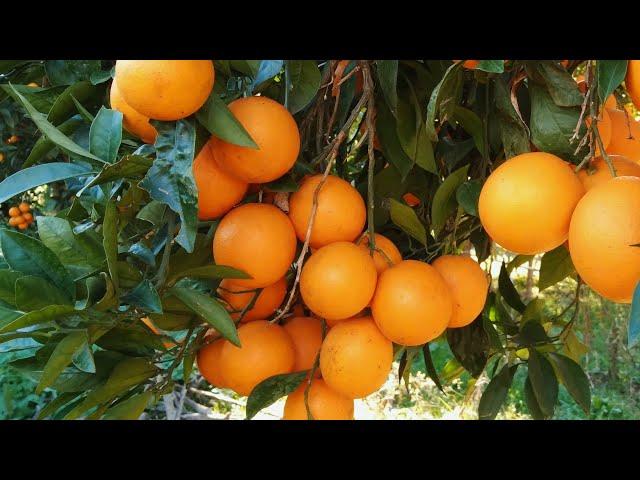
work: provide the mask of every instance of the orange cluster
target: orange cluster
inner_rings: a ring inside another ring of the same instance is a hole
[[[33,215],[31,212],[31,208],[29,204],[25,202],[21,202],[18,206],[11,207],[9,210],[9,215],[10,217],[8,223],[11,226],[17,228],[21,230],[25,230],[33,223],[34,219]]]

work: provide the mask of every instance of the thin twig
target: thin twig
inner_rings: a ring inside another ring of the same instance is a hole
[[[368,98],[368,102],[366,116],[366,129],[368,136],[368,166],[367,183],[368,187],[367,198],[367,212],[368,222],[369,244],[370,253],[372,258],[376,249],[375,240],[374,213],[374,178],[375,160],[374,147],[376,127],[374,122],[375,114],[375,99],[373,94],[374,86],[369,63],[364,59],[361,63],[363,75],[363,84],[364,93]]]

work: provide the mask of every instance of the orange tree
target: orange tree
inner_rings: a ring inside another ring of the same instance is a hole
[[[17,352],[10,364],[38,381],[37,393],[52,388],[58,395],[39,413],[40,418],[135,418],[180,382],[187,382],[198,357],[203,375],[212,382],[248,394],[247,416],[292,393],[284,417],[352,417],[352,399],[377,389],[388,372],[392,350],[405,380],[413,361],[421,355],[435,384],[465,369],[475,378],[485,372],[490,379],[479,404],[479,418],[495,418],[510,388],[522,388],[532,417],[552,418],[561,383],[586,413],[590,407],[589,383],[579,363],[585,348],[574,325],[585,282],[604,295],[613,290],[614,300],[631,303],[640,276],[636,208],[616,209],[617,198],[636,206],[639,185],[626,177],[624,191],[609,204],[604,189],[582,206],[583,186],[573,171],[598,172],[605,184],[616,172],[612,156],[622,154],[635,163],[635,123],[624,111],[627,61],[549,61],[238,60],[192,61],[164,71],[163,62],[52,60],[0,62],[2,130],[24,124],[25,149],[1,149],[12,156],[0,186],[4,211],[42,184],[65,191],[63,204],[51,215],[36,216],[37,234],[26,235],[4,224],[0,232],[0,342]],[[576,280],[575,298],[553,319],[544,314],[542,297],[525,302],[510,280],[511,272],[537,254],[543,254],[538,286],[540,291],[572,275]],[[519,255],[501,267],[494,289],[473,260],[459,260],[462,252],[472,252],[479,263],[490,258],[493,241]],[[435,370],[429,348],[432,342],[448,342],[453,356],[442,373]],[[293,314],[324,317],[316,327],[279,329]],[[634,303],[629,328],[629,344],[637,342],[640,315]],[[627,120],[613,128],[602,105],[606,102]],[[335,230],[339,223],[360,246],[354,251]],[[590,230],[587,211],[599,208],[597,231]],[[517,369],[529,370],[524,385],[511,385]],[[233,364],[234,379],[219,375],[224,364]],[[575,204],[581,212],[566,245]],[[580,89],[571,74],[577,69],[585,75]],[[633,97],[634,76],[631,68],[626,87]],[[632,225],[606,236],[617,222]],[[304,272],[312,251],[322,252]],[[231,210],[236,203],[266,204]],[[241,267],[233,260],[251,250]],[[359,366],[363,357],[371,360],[365,371]],[[349,182],[361,193],[354,199]],[[318,354],[321,343],[332,350]],[[240,364],[253,354],[254,364]],[[601,242],[593,251],[591,237]],[[230,261],[214,263],[213,255]]]

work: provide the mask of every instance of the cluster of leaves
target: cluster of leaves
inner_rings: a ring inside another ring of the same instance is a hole
[[[40,413],[40,418],[136,418],[144,408],[173,387],[175,367],[182,363],[186,380],[209,326],[237,345],[236,326],[215,293],[220,278],[244,278],[245,273],[212,263],[211,242],[217,222],[197,221],[197,193],[191,169],[192,160],[211,134],[238,145],[256,147],[253,140],[225,105],[241,96],[259,93],[281,101],[295,116],[303,136],[301,154],[292,172],[262,188],[284,192],[295,191],[301,178],[327,161],[327,149],[338,147],[333,172],[354,182],[365,197],[373,195],[374,228],[395,241],[405,257],[429,261],[442,254],[455,253],[471,242],[480,261],[490,256],[490,241],[478,218],[477,203],[481,186],[492,168],[506,158],[537,148],[578,164],[581,157],[571,139],[578,123],[583,97],[569,73],[555,61],[482,61],[474,72],[448,61],[369,61],[373,75],[373,103],[362,103],[357,80],[363,64],[351,60],[336,81],[336,61],[216,60],[216,83],[208,102],[192,117],[174,122],[154,122],[159,134],[155,145],[142,145],[122,129],[122,114],[106,107],[113,62],[75,61],[16,61],[1,65],[0,93],[42,133],[13,175],[0,183],[0,203],[43,184],[64,185],[69,202],[53,216],[37,216],[37,239],[6,229],[0,230],[0,342],[21,353],[10,364],[38,381],[37,392],[52,388],[60,395]],[[501,270],[497,291],[491,293],[483,313],[468,327],[447,331],[446,338],[455,357],[440,374],[434,368],[428,345],[398,350],[402,377],[408,375],[412,361],[422,352],[428,372],[437,384],[466,370],[476,377],[486,370],[492,378],[480,404],[480,418],[494,418],[509,389],[514,372],[523,364],[529,373],[525,391],[530,410],[536,419],[552,416],[560,381],[584,409],[589,410],[589,389],[579,362],[580,345],[569,320],[543,318],[538,298],[525,305],[510,280],[510,271],[526,257],[519,257]],[[257,387],[248,402],[248,417],[294,389],[303,381],[305,372],[270,378]],[[561,247],[544,255],[539,289],[575,274],[568,252]],[[365,135],[379,139],[380,149],[374,151],[372,175]],[[32,70],[45,79],[47,88],[26,87]],[[620,82],[601,74],[605,98]],[[148,315],[163,333],[158,336],[139,320]],[[367,131],[365,109],[375,108],[373,131]],[[422,201],[413,209],[402,200],[409,191]],[[543,326],[549,322],[562,331],[558,335]],[[336,143],[343,131],[347,140]]]

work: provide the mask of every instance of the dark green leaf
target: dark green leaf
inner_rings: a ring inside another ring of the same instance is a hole
[[[482,188],[481,180],[475,179],[477,180],[471,180],[464,183],[459,186],[456,191],[456,198],[458,203],[468,215],[478,216],[478,203],[480,192]]]
[[[96,116],[91,125],[89,137],[90,139],[90,152],[106,162],[111,164],[115,162],[122,139],[122,124],[123,116],[121,112],[102,107]]]
[[[103,334],[100,338],[95,341],[96,345],[106,350],[118,352],[134,357],[149,357],[154,354],[156,350],[160,351],[165,350],[161,336],[157,335],[140,323],[132,328],[120,327],[116,327]]]
[[[52,385],[65,368],[71,363],[73,357],[87,342],[87,336],[86,331],[79,331],[71,333],[65,337],[57,344],[45,366],[35,393],[40,394],[46,388]]]
[[[537,344],[549,343],[549,339],[543,327],[538,320],[531,320],[529,321],[523,321],[520,333],[518,334],[516,338],[521,345],[526,346],[533,346]]]
[[[88,184],[84,187],[85,189],[112,181],[127,178],[138,178],[144,176],[152,165],[153,161],[148,158],[135,155],[125,155],[122,159],[115,163],[106,165],[98,175]]]
[[[432,205],[431,218],[432,227],[437,237],[445,225],[447,219],[456,209],[457,204],[456,199],[456,191],[460,185],[467,181],[467,174],[469,165],[465,165],[448,176],[438,188],[434,196]]]
[[[522,313],[526,308],[512,282],[504,263],[503,262],[500,272],[498,282],[499,291],[507,304],[516,310]]]
[[[0,300],[5,302],[12,306],[16,306],[15,290],[15,286],[16,280],[26,275],[20,272],[4,269],[0,269]]]
[[[112,200],[106,202],[103,224],[103,246],[111,280],[117,292],[119,286],[119,278],[117,265],[118,245],[118,219],[117,210],[115,204]]]
[[[251,419],[261,410],[267,407],[275,402],[279,399],[293,392],[304,380],[308,374],[308,370],[299,372],[276,375],[268,378],[259,383],[252,391],[247,400],[246,411],[246,418]]]
[[[396,127],[397,138],[405,154],[419,166],[425,170],[435,174],[437,170],[435,162],[433,147],[427,135],[425,125],[421,118],[421,113],[418,111],[419,105],[413,106],[408,102],[401,100],[398,103],[398,109]]]
[[[575,272],[575,268],[572,262],[569,252],[563,244],[553,250],[547,252],[542,256],[539,276],[538,287],[541,291],[563,280],[567,277]]]
[[[116,405],[108,409],[102,417],[103,420],[138,420],[153,398],[153,394],[150,390],[142,393],[135,395],[124,401],[120,402]]]
[[[492,81],[494,88],[494,97],[497,114],[497,118],[500,126],[500,134],[504,149],[506,158],[508,159],[520,154],[525,153],[530,151],[529,129],[512,104],[510,93],[504,80],[497,78]]]
[[[89,80],[93,73],[101,70],[101,60],[47,60],[45,63],[45,69],[50,82],[54,85],[69,85],[84,80]]]
[[[549,418],[545,416],[540,408],[531,383],[530,376],[527,376],[524,386],[524,393],[525,401],[527,405],[529,412],[532,418],[536,420],[541,420]]]
[[[491,73],[504,73],[504,60],[480,60],[477,65],[476,69],[479,70]]]
[[[476,113],[464,107],[457,105],[454,110],[454,118],[462,127],[466,132],[472,136],[475,145],[477,149],[482,155],[484,157],[488,157],[488,152],[486,152],[485,144],[484,129],[483,123]]]
[[[72,392],[68,392],[59,395],[54,399],[47,404],[37,415],[36,419],[40,420],[45,419],[53,414],[61,408],[69,403],[74,399],[78,397],[78,393]]]
[[[288,96],[289,110],[292,114],[299,112],[307,106],[315,96],[320,87],[321,79],[321,73],[315,60],[287,60],[290,77],[291,89]]]
[[[71,306],[61,305],[50,305],[40,310],[27,313],[19,316],[14,320],[4,324],[0,329],[0,333],[11,332],[27,327],[44,323],[71,315],[78,312]]]
[[[139,284],[129,293],[121,297],[122,302],[138,307],[148,312],[155,313],[162,313],[162,307],[159,295],[153,285],[149,280],[144,280]]]
[[[198,120],[210,133],[227,142],[237,145],[250,148],[257,149],[258,146],[240,122],[235,117],[224,102],[220,99],[218,95],[212,92],[208,100],[196,114]]]
[[[22,165],[23,169],[31,166],[36,163],[40,162],[49,152],[55,148],[56,144],[43,135],[36,142],[27,158]],[[78,115],[74,115],[66,120],[57,127],[60,132],[67,136],[73,134],[84,122],[82,118]]]
[[[591,400],[591,395],[589,381],[585,373],[579,364],[570,358],[566,356],[554,353],[549,353],[549,359],[552,363],[554,367],[559,379],[576,402],[582,409],[586,415],[589,415]]]
[[[441,392],[445,393],[441,383],[431,355],[429,343],[426,343],[422,348],[426,369],[429,376],[434,383]]]
[[[409,235],[419,241],[426,246],[427,242],[427,236],[425,227],[419,219],[414,209],[397,200],[390,198],[390,213],[392,222]]]
[[[597,60],[596,65],[596,73],[599,97],[602,105],[622,82],[625,78],[627,71],[628,60]]]
[[[28,312],[42,309],[49,305],[70,305],[71,303],[67,293],[61,290],[53,284],[41,277],[28,275],[21,277],[15,281],[15,304],[18,309],[24,312]]]
[[[631,348],[635,346],[640,339],[640,281],[636,286],[634,290],[629,321],[628,328],[628,347]]]
[[[446,336],[452,352],[461,365],[474,377],[478,377],[482,372],[487,362],[490,345],[488,336],[483,327],[482,314],[470,324],[464,327],[447,329]]]
[[[58,126],[70,118],[78,110],[76,103],[81,104],[86,102],[97,103],[100,99],[104,91],[103,88],[94,86],[88,81],[82,81],[69,86],[57,98],[49,111],[48,109],[47,120],[53,125]]]
[[[492,378],[483,393],[478,406],[478,415],[480,420],[492,420],[496,417],[505,401],[515,373],[517,369],[517,365],[512,366],[504,365],[500,372]]]
[[[225,278],[236,279],[246,279],[251,278],[249,275],[242,271],[234,268],[222,265],[206,265],[206,266],[190,268],[177,273],[169,279],[169,283],[174,283],[181,278],[189,277],[196,278],[221,279]]]
[[[462,92],[463,79],[462,70],[462,62],[450,65],[446,71],[442,78],[431,94],[427,108],[426,126],[429,139],[433,141],[437,141],[435,121],[439,119],[441,124],[452,115],[456,105],[458,105]]]
[[[571,74],[558,63],[554,61],[544,61],[538,63],[538,70],[546,83],[548,92],[556,105],[564,107],[581,106],[584,98]]]
[[[391,113],[397,117],[398,109],[397,82],[398,72],[398,60],[376,60],[376,72],[382,93]]]
[[[541,411],[547,417],[552,417],[557,400],[558,392],[558,382],[552,366],[549,361],[534,348],[529,348],[529,357],[528,361],[529,371],[529,376],[532,388]]]
[[[394,166],[401,175],[402,179],[406,178],[408,174],[411,170],[415,161],[406,154],[400,142],[396,125],[396,121],[386,104],[379,102],[377,107],[376,126],[376,131],[381,143],[385,158]]]

